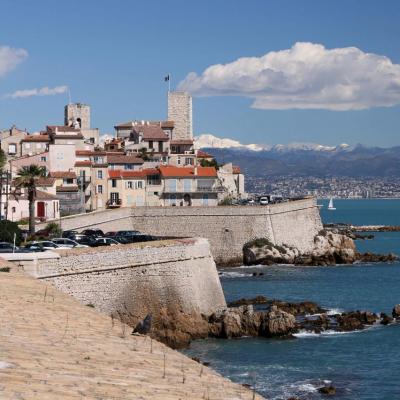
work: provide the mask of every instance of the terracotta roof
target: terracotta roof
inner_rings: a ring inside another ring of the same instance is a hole
[[[20,141],[23,142],[49,142],[50,140],[49,135],[47,134],[42,134],[38,135],[28,135]]]
[[[74,186],[57,186],[56,189],[57,192],[78,192],[79,190],[78,186],[72,185]]]
[[[147,175],[145,176],[152,175],[157,175],[161,172],[156,168],[149,168],[141,170]]]
[[[169,136],[164,132],[160,126],[154,125],[138,125],[133,127],[133,131],[137,133],[137,134],[142,133],[143,135],[143,140],[169,141]]]
[[[38,190],[36,190],[36,195],[35,200],[56,200],[58,199],[57,196],[50,193]]]
[[[88,167],[92,166],[92,162],[89,160],[85,160],[81,161],[76,161],[75,163],[75,167],[83,167],[90,166]]]
[[[197,157],[200,158],[213,158],[213,156],[208,153],[205,152],[201,150],[198,150],[197,153]]]
[[[53,139],[84,139],[83,135],[79,133],[72,135],[64,135],[66,134],[57,135],[57,134],[53,136]]]
[[[38,178],[36,182],[37,184],[37,186],[53,186],[53,183],[54,185],[56,179],[52,177],[40,177],[42,178]]]
[[[50,172],[49,176],[53,178],[73,179],[77,177],[75,172],[73,171],[57,171],[53,172]]]
[[[114,154],[113,155],[109,154],[107,156],[107,160],[109,164],[143,164],[144,160],[140,158],[135,156],[131,156]]]
[[[142,178],[146,177],[146,173],[143,171],[136,171],[118,170],[109,170],[109,178],[114,179],[119,179],[138,178]]]
[[[76,129],[72,127],[66,126],[53,126],[49,125],[51,126],[46,126],[46,129],[48,133],[56,133],[56,131],[61,132],[76,132],[76,133],[80,132],[80,129]]]
[[[104,151],[100,151],[84,150],[76,150],[75,154],[78,156],[83,156],[100,155],[105,155],[108,154]]]
[[[160,166],[159,169],[163,177],[192,177],[196,176],[200,177],[217,177],[217,170],[213,167],[197,167],[197,172],[195,176],[194,169],[196,168],[192,167],[186,167],[164,166]]]
[[[171,140],[170,143],[172,145],[193,145],[193,140]]]

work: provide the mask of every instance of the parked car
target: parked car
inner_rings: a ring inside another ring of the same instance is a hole
[[[78,231],[74,230],[67,230],[63,232],[62,235],[63,238],[72,238],[73,235],[74,237],[74,235],[79,233]]]
[[[41,230],[35,232],[35,236],[39,237],[48,238],[50,235],[50,230],[46,228],[42,229],[39,229]]]
[[[14,248],[13,244],[6,242],[0,242],[0,253],[11,253],[17,249],[19,248],[17,247]]]
[[[95,238],[91,236],[89,236],[82,234],[75,234],[71,239],[79,243],[80,244],[89,246],[93,246],[94,242],[95,242]]]
[[[81,244],[74,240],[67,238],[54,238],[53,237],[52,242],[60,246],[62,246],[72,248],[81,248],[90,247],[87,245]]]
[[[31,251],[44,251],[49,250],[64,249],[70,249],[70,247],[62,246],[58,245],[51,241],[33,241],[25,246],[25,248],[30,250]]]
[[[94,243],[92,245],[93,247],[106,246],[111,246],[120,245],[120,243],[112,238],[106,237],[99,237],[101,238],[96,238]]]
[[[118,235],[118,232],[116,231],[108,231],[110,232],[106,232],[104,235],[104,237],[114,237]]]
[[[144,234],[138,231],[130,230],[132,231],[118,231],[117,234],[116,238],[121,238],[122,240],[126,240],[127,243],[131,243],[147,241],[153,240],[155,239],[151,236],[146,234]]]
[[[267,197],[261,197],[259,201],[259,204],[262,205],[268,205],[269,203],[269,201]]]
[[[82,230],[82,234],[87,235],[85,236],[98,237],[104,237],[104,232],[102,230],[98,229],[87,229],[83,231]]]

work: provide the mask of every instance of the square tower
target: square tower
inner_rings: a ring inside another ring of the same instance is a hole
[[[174,121],[174,127],[172,135],[173,135],[173,140],[193,140],[192,113],[192,98],[189,93],[185,92],[171,91],[173,92],[168,92],[168,120]]]
[[[71,126],[80,129],[90,129],[90,106],[85,104],[77,103],[71,103],[65,106],[64,115],[64,124],[67,126]]]

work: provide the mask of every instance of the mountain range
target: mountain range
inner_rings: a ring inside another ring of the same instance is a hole
[[[209,134],[205,134],[195,138],[195,146],[211,154],[220,162],[230,162],[240,166],[245,175],[254,176],[275,176],[280,175],[303,176],[317,176],[324,177],[328,176],[367,177],[400,177],[400,146],[390,148],[368,147],[359,144],[353,147],[346,144],[341,144],[337,146],[328,146],[311,143],[294,143],[286,145],[261,145],[253,144],[245,145],[231,139],[222,139]]]

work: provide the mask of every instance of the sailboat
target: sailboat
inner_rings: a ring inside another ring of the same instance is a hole
[[[336,209],[333,204],[333,198],[331,197],[329,202],[328,209],[329,210],[336,210]]]

